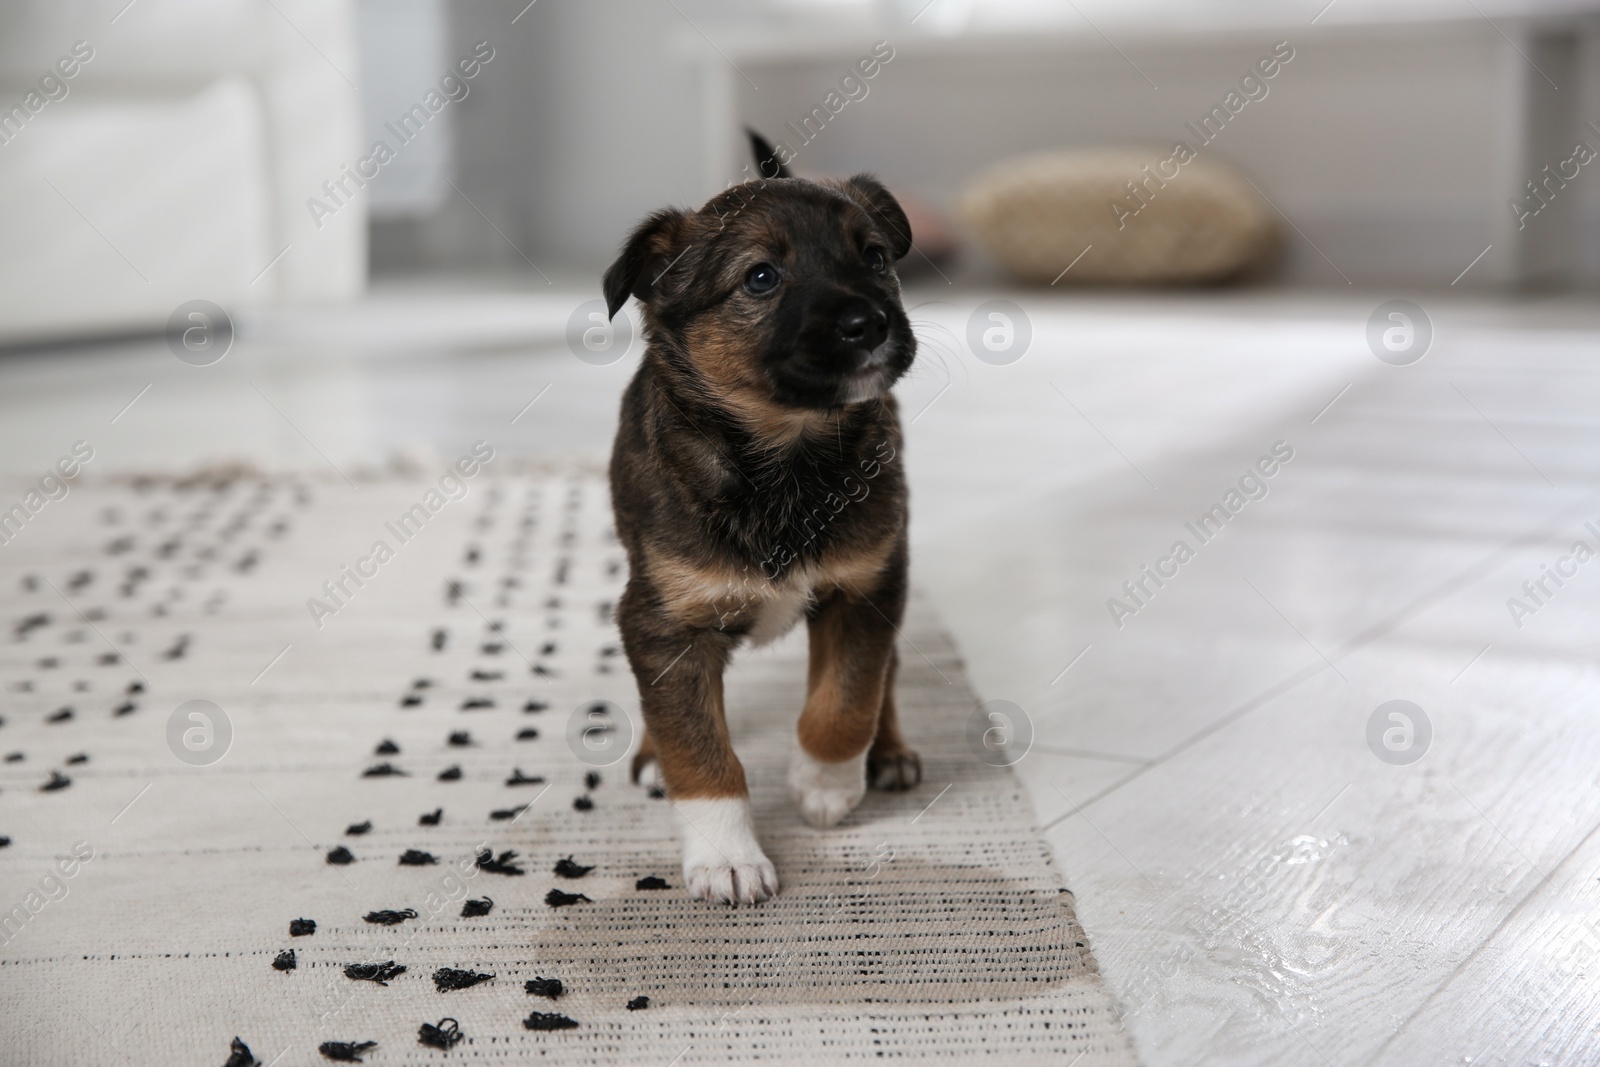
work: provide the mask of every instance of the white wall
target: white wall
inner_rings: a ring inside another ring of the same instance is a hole
[[[1056,146],[1138,142],[1167,145],[1279,39],[1290,38],[1297,56],[1208,150],[1244,169],[1310,239],[1290,235],[1283,276],[1298,283],[1344,287],[1330,260],[1355,283],[1446,287],[1490,242],[1495,244],[1460,286],[1501,285],[1581,260],[1591,281],[1600,276],[1600,167],[1588,168],[1559,209],[1532,222],[1550,238],[1520,243],[1505,199],[1581,134],[1600,149],[1600,136],[1576,118],[1600,119],[1600,37],[1590,25],[1556,94],[1504,38],[1502,30],[1543,65],[1557,65],[1532,24],[1490,4],[1496,23],[1473,16],[1426,23],[1380,22],[1385,5],[1344,1],[1316,26],[1284,5],[1241,5],[1231,26],[1220,30],[1205,10],[1173,9],[1197,29],[1177,29],[1128,9],[1110,31],[1126,58],[1073,15],[1047,33],[1010,30],[973,38],[906,25],[914,11],[900,3],[734,3],[729,0],[540,0],[512,25],[527,0],[456,1],[451,10],[457,44],[488,38],[502,55],[457,115],[460,182],[505,238],[456,197],[413,235],[411,262],[527,268],[522,254],[544,267],[592,271],[606,263],[634,220],[662,204],[700,204],[746,163],[741,123],[772,131],[811,110],[854,58],[885,37],[898,49],[864,101],[854,103],[801,155],[799,172],[878,171],[892,184],[948,208],[974,173],[1010,155]],[[970,23],[999,17],[977,4]],[[1099,20],[1114,9],[1079,3]]]
[[[1330,29],[1291,36],[1296,56],[1271,83],[1268,97],[1250,104],[1206,150],[1239,166],[1306,235],[1290,239],[1283,271],[1290,280],[1343,286],[1329,260],[1354,281],[1446,285],[1492,241],[1509,254],[1507,191],[1539,170],[1516,151],[1517,90],[1526,90],[1533,114],[1550,114],[1554,93],[1488,25],[1388,26],[1382,33]],[[1127,45],[1125,58],[1106,46],[1027,46],[972,52],[903,46],[872,84],[868,98],[851,104],[800,154],[798,172],[839,173],[872,168],[891,184],[949,208],[974,173],[1009,156],[1054,147],[1141,142],[1163,147],[1186,135],[1183,121],[1199,119],[1279,37],[1263,35],[1260,42],[1212,39],[1181,47]],[[742,116],[758,128],[776,131],[817,104],[843,71],[847,55],[833,59],[744,65],[761,90],[749,93],[735,80]],[[1600,173],[1584,173],[1569,203],[1582,210],[1592,256]],[[1517,260],[1490,254],[1461,283],[1479,285],[1509,281]],[[1549,129],[1546,137],[1570,148],[1578,129]],[[1563,224],[1540,217],[1529,226],[1557,232]],[[1580,212],[1573,210],[1566,230],[1575,234]],[[1588,143],[1600,149],[1600,135],[1588,130]]]

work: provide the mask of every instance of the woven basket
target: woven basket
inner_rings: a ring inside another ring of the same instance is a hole
[[[1157,166],[1172,156],[1172,151],[1155,147],[1058,151],[1012,159],[981,174],[967,189],[960,202],[961,215],[985,250],[1013,277],[1023,282],[1073,284],[1166,284],[1212,282],[1236,277],[1263,265],[1275,252],[1279,235],[1273,210],[1240,174],[1226,165],[1203,155],[1181,165]],[[1127,185],[1135,182],[1138,196]]]

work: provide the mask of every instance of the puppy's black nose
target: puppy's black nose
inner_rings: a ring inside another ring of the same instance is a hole
[[[849,344],[871,350],[886,338],[888,330],[888,317],[885,311],[863,301],[849,305],[841,314],[837,322],[837,328],[840,338]]]

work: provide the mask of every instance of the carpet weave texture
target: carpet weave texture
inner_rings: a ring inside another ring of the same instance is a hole
[[[376,476],[345,481],[245,473],[77,484],[0,549],[0,888],[0,1060],[31,1064],[527,1063],[635,1064],[892,1062],[1123,1065],[1136,1061],[1022,790],[1010,771],[977,758],[967,735],[976,706],[955,648],[924,602],[914,601],[901,638],[898,695],[906,737],[923,755],[924,784],[907,794],[874,793],[837,829],[807,827],[786,794],[784,775],[805,683],[805,627],[766,650],[739,653],[727,681],[730,727],[750,782],[758,830],[784,885],[773,902],[734,910],[684,896],[669,801],[627,782],[625,753],[638,737],[638,701],[610,613],[627,577],[601,476],[576,470],[510,472],[500,460],[472,479]]]

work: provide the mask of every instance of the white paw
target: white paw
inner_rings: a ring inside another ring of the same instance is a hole
[[[637,785],[647,791],[659,787],[664,788],[658,760],[651,759],[640,767],[637,777]]]
[[[797,746],[791,759],[788,782],[791,794],[800,807],[803,818],[810,825],[821,828],[834,826],[859,804],[866,791],[865,753],[839,763],[825,763],[815,760]]]
[[[692,898],[730,904],[752,904],[767,900],[778,892],[779,884],[775,868],[762,850],[754,832],[749,802],[743,798],[687,800],[673,803],[683,844],[683,879]]]

